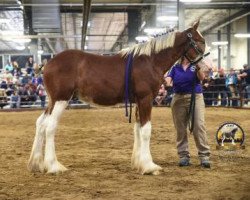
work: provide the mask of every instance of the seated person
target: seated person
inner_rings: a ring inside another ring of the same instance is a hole
[[[162,84],[160,88],[157,96],[154,100],[154,104],[157,105],[163,105],[163,101],[167,95],[167,92],[164,85]]]

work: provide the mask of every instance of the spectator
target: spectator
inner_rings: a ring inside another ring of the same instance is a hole
[[[240,78],[244,78],[245,79],[246,87],[245,86],[246,96],[249,103],[250,99],[250,69],[248,65],[246,64],[244,64],[243,67],[244,68],[243,73],[239,75]]]
[[[19,77],[22,75],[21,71],[21,67],[20,69],[18,62],[17,64],[17,61],[13,61],[13,75]]]
[[[7,90],[8,86],[5,80],[2,80],[0,84],[0,88],[6,90]]]
[[[28,75],[33,76],[34,72],[34,64],[35,64],[33,60],[33,57],[29,57],[27,62],[25,66],[26,70]]]
[[[10,98],[11,102],[10,107],[13,108],[19,108],[20,106],[20,97],[17,92],[18,91],[14,91]]]
[[[163,101],[165,98],[167,94],[167,91],[165,90],[165,86],[162,84],[160,88],[157,96],[154,101],[155,105],[163,105]]]
[[[20,105],[28,105],[29,100],[27,88],[28,88],[27,85],[25,86],[20,86],[18,92],[19,97],[20,95]]]
[[[11,73],[13,72],[13,65],[12,64],[8,59],[7,62],[4,68],[6,72],[7,71]]]
[[[213,87],[214,81],[212,77],[210,77],[209,71],[205,71],[204,73],[205,77],[203,81],[202,80],[202,85],[204,100],[206,106],[212,106],[213,98]]]
[[[26,71],[25,73],[24,71],[24,74],[21,81],[21,84],[24,85],[28,84],[31,80],[31,78]]]
[[[41,75],[39,74],[35,74],[34,78],[33,76],[31,82],[33,83],[31,84],[38,86],[38,85],[43,83],[43,80]]]
[[[214,105],[217,105],[217,100],[220,94],[221,103],[221,106],[225,106],[227,105],[227,101],[226,97],[227,99],[226,85],[225,87],[226,77],[224,71],[224,69],[222,68],[218,70],[218,74],[215,78],[214,82],[215,88],[216,92],[215,90],[214,97],[215,101]]]
[[[237,75],[235,72],[236,71],[232,68],[231,68],[229,73],[226,77],[226,86],[229,90],[229,93],[228,94],[229,100],[228,104],[230,105],[230,97],[232,100],[232,106],[238,106],[237,99],[237,86],[236,88],[238,80]]]
[[[36,86],[31,83],[28,85],[27,91],[29,100],[29,103],[30,105],[34,103],[37,99]]]
[[[40,83],[37,87],[37,92],[39,97],[41,101],[41,107],[44,108],[45,107],[46,97],[46,92],[44,87],[42,83]]]

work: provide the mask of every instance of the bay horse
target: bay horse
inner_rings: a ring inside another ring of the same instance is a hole
[[[151,113],[153,100],[157,95],[160,87],[164,80],[164,75],[179,58],[184,55],[193,60],[200,56],[202,56],[205,50],[205,41],[201,34],[197,31],[199,20],[194,25],[182,32],[177,31],[152,39],[144,44],[140,44],[111,56],[96,55],[78,50],[67,50],[57,55],[47,63],[44,69],[44,81],[49,100],[48,106],[45,111],[36,121],[36,132],[32,149],[28,165],[28,169],[33,172],[37,171],[51,173],[58,173],[67,170],[57,159],[55,151],[54,137],[59,120],[73,94],[77,92],[81,96],[84,101],[91,102],[102,105],[113,105],[124,101],[125,73],[125,66],[127,57],[131,52],[133,55],[133,66],[131,74],[132,95],[135,108],[134,142],[131,162],[132,168],[137,170],[140,174],[149,174],[158,175],[163,168],[154,163],[150,151],[151,123]],[[45,138],[46,138],[44,160],[42,151]]]

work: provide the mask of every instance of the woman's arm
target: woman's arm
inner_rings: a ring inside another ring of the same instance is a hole
[[[196,66],[196,71],[198,79],[202,81],[205,79],[205,75],[201,68],[200,64],[198,63]]]

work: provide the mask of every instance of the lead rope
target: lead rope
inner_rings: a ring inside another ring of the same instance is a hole
[[[191,98],[188,114],[189,123],[187,124],[189,124],[189,128],[190,134],[193,133],[195,117],[195,112],[196,96],[195,92],[196,76],[193,81],[192,89]],[[209,52],[205,54],[197,60],[193,62],[192,61],[190,65],[195,65],[201,60],[210,54],[210,52]]]
[[[195,113],[195,106],[196,100],[195,87],[196,79],[194,79],[192,87],[192,91],[190,104],[188,114],[189,123],[188,123],[189,125],[189,129],[191,135],[193,132],[194,127]]]
[[[130,105],[129,119],[129,123],[131,123],[132,107],[132,91],[131,76],[132,68],[133,56],[133,52],[129,54],[127,60],[126,59],[125,74],[125,116],[128,117],[128,103],[130,104],[129,107]]]

